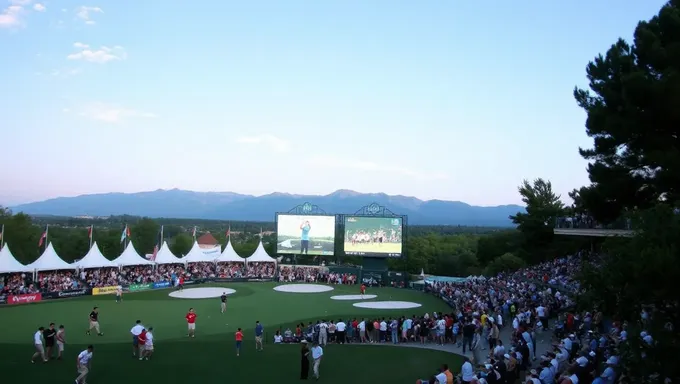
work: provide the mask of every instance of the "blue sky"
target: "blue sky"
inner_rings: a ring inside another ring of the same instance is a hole
[[[495,205],[521,202],[515,188],[525,178],[546,177],[565,198],[568,191],[587,183],[586,164],[579,156],[576,148],[592,144],[584,130],[585,115],[572,98],[573,86],[586,86],[585,65],[621,37],[630,39],[637,21],[656,15],[664,1],[628,2],[623,7],[619,1],[399,1],[366,0],[212,1],[193,4],[176,1],[58,1],[0,0],[0,117],[0,176],[0,204],[9,205],[52,197],[116,191],[133,192],[166,188],[263,194],[273,192],[324,194],[343,188],[366,192],[412,195],[424,199],[458,200],[477,205]]]

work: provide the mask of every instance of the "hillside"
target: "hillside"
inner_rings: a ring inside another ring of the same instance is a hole
[[[513,226],[508,216],[524,210],[520,205],[509,205],[487,207],[473,206],[459,201],[421,200],[414,197],[376,193],[365,194],[347,190],[340,190],[324,196],[296,195],[278,192],[262,196],[247,195],[230,192],[198,192],[174,189],[134,193],[114,193],[83,195],[74,197],[63,197],[11,207],[13,211],[36,215],[76,216],[87,215],[91,216],[128,215],[155,217],[190,218],[248,221],[273,221],[276,212],[286,212],[300,204],[311,202],[331,214],[352,214],[364,206],[374,202],[386,207],[394,213],[408,215],[410,224],[421,225],[509,226]]]

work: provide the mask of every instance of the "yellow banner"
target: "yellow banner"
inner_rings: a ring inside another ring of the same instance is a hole
[[[92,293],[92,295],[99,295],[114,294],[119,288],[119,286],[107,286],[103,287],[93,288]]]

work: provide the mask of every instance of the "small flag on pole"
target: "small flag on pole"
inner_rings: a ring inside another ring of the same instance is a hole
[[[263,231],[261,226],[259,237],[260,235],[261,240],[263,236]]]
[[[0,228],[0,251],[3,247],[4,243],[4,235],[5,227],[3,223],[1,230]]]
[[[195,226],[194,225],[192,236],[195,241],[196,239],[197,227]]]
[[[89,244],[90,248],[92,248],[93,238],[93,225],[92,225],[88,228],[88,232]]]
[[[48,231],[49,227],[50,226],[46,225],[45,229],[41,236],[39,240],[39,247],[42,247],[47,241],[48,235]]]
[[[225,234],[226,237],[229,241],[230,239],[230,226],[229,226]]]
[[[159,250],[159,246],[155,244],[154,249],[151,257],[151,261],[155,261]]]
[[[123,243],[125,241],[129,234],[129,230],[127,224],[126,225],[121,235],[120,242]]]

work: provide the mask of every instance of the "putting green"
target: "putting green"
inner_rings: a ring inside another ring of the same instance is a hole
[[[226,314],[220,314],[219,298],[200,299],[170,298],[168,289],[125,294],[122,303],[116,303],[113,296],[90,296],[24,305],[0,307],[3,335],[0,344],[0,359],[4,376],[9,381],[34,382],[38,380],[65,382],[75,379],[75,357],[89,343],[96,345],[89,382],[96,384],[167,382],[270,382],[285,383],[299,381],[299,345],[272,345],[273,334],[278,329],[294,328],[295,324],[323,319],[333,320],[366,317],[412,316],[427,312],[448,310],[448,306],[437,298],[414,291],[389,288],[370,288],[368,293],[378,295],[381,299],[418,302],[422,308],[403,310],[382,310],[355,308],[352,301],[330,300],[331,295],[356,294],[357,287],[337,286],[329,292],[294,295],[273,291],[274,283],[239,283],[235,284],[208,284],[194,287],[217,287],[234,289],[235,293],[229,295]],[[430,374],[442,362],[456,367],[460,360],[458,356],[444,352],[417,349],[359,345],[329,345],[321,369],[324,383],[372,382],[408,382]],[[65,360],[33,365],[28,362],[33,351],[32,336],[39,326],[46,326],[51,322],[66,326],[66,344]],[[155,356],[151,361],[140,361],[132,358],[130,330],[136,320],[141,320],[145,326],[154,328]],[[99,307],[102,336],[85,336],[89,313],[95,305]],[[256,320],[265,326],[265,352],[255,352],[253,329]],[[196,338],[187,338],[185,315],[190,306],[197,312]],[[234,333],[239,326],[244,329],[245,337],[242,355],[236,358],[234,348]]]

